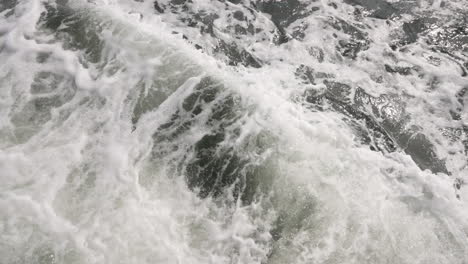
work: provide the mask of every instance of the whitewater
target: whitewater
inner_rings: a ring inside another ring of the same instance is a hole
[[[464,0],[155,0],[0,0],[0,264],[171,263],[219,263],[422,264],[468,264],[468,23],[468,2]]]

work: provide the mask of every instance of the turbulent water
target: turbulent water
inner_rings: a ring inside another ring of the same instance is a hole
[[[317,263],[468,264],[468,146],[468,0],[54,0],[0,0],[0,264],[145,263]]]

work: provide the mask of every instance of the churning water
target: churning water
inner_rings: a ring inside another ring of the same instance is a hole
[[[468,1],[462,0],[71,0],[0,0],[0,264],[169,263],[317,263],[468,264],[468,167]]]

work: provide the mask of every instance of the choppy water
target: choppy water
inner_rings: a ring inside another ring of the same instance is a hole
[[[377,0],[254,0],[55,0],[0,0],[0,263],[299,263],[427,263],[468,264],[468,128],[468,2],[464,0]]]

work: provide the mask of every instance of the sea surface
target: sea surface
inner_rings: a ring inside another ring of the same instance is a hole
[[[0,0],[0,264],[302,264],[468,264],[468,48],[468,0],[71,0]]]

